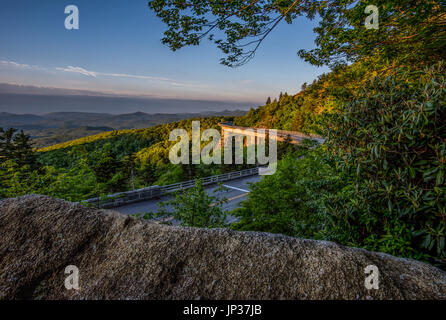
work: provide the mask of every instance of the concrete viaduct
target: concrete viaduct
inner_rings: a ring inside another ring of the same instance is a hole
[[[266,139],[269,134],[270,129],[255,128],[236,126],[231,123],[227,122],[222,122],[218,124],[222,129],[222,145],[224,142],[224,137],[229,135],[232,136],[242,135],[247,137],[248,139],[246,139],[247,143],[245,144],[250,144],[248,137],[254,137],[250,142],[255,143],[255,137],[260,137]],[[277,141],[283,141],[289,136],[291,140],[290,143],[295,144],[300,144],[304,139],[308,139],[315,140],[320,144],[324,142],[324,139],[320,136],[312,134],[308,135],[298,132],[294,131],[276,130],[277,134]]]

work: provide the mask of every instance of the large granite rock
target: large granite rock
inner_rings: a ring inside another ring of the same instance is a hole
[[[330,242],[308,240],[257,232],[236,232],[224,229],[201,229],[164,226],[124,216],[112,211],[89,209],[82,206],[43,196],[27,196],[0,201],[0,299],[227,299],[446,299],[446,273],[432,266],[420,262],[338,245]],[[76,265],[79,270],[79,290],[67,290],[64,285],[67,276],[64,272],[67,265]],[[375,265],[379,271],[379,289],[367,289],[365,285],[365,268],[369,265]]]

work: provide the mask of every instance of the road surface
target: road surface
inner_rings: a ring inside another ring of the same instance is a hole
[[[260,174],[255,176],[251,176],[229,181],[223,182],[226,191],[215,191],[220,187],[216,185],[205,186],[206,192],[210,195],[216,196],[220,199],[225,198],[228,200],[222,207],[224,211],[231,211],[238,207],[239,203],[244,200],[249,192],[249,184],[259,181],[261,178]],[[165,196],[158,199],[152,199],[147,201],[139,202],[115,208],[114,210],[118,211],[124,214],[131,214],[152,212],[156,212],[158,209],[158,202],[172,199],[172,196]],[[228,217],[228,222],[230,223],[234,221],[234,217]]]

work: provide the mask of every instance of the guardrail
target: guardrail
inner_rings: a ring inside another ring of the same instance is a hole
[[[122,192],[96,198],[88,199],[81,202],[101,208],[112,208],[133,203],[147,200],[163,196],[175,192],[192,188],[195,184],[196,180],[190,180],[188,181],[162,186],[152,186],[145,188],[132,191]],[[209,185],[221,182],[237,179],[243,177],[255,175],[259,174],[259,167],[238,171],[202,178],[203,185]]]

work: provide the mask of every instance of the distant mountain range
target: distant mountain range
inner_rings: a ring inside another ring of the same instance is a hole
[[[25,130],[39,130],[53,128],[77,128],[86,126],[95,127],[107,127],[111,130],[116,129],[136,129],[149,127],[154,125],[198,117],[219,116],[239,116],[244,115],[247,111],[237,110],[225,110],[220,112],[215,112],[211,111],[199,113],[182,113],[168,114],[160,113],[150,114],[142,112],[115,115],[111,114],[101,113],[71,112],[58,112],[41,115],[29,114],[16,114],[4,112],[0,112],[0,128],[12,127]]]
[[[40,115],[62,111],[69,112],[89,112],[115,114],[130,113],[141,111],[149,114],[162,113],[200,113],[207,110],[215,112],[219,112],[223,110],[249,110],[250,107],[258,106],[260,102],[244,102],[209,100],[200,100],[165,98],[148,95],[136,96],[94,91],[59,88],[28,86],[12,84],[0,83],[0,112],[11,112],[19,114],[33,114]]]
[[[142,96],[135,96],[95,91],[0,83],[0,127],[7,128],[11,127],[22,130],[31,135],[37,147],[43,147],[111,130],[147,128],[156,125],[192,118],[214,116],[243,116],[251,106],[255,106],[257,103],[203,100],[174,99],[162,98],[148,95]]]
[[[219,116],[239,116],[244,115],[247,111],[237,110],[226,110],[219,112],[186,113],[168,114],[160,113],[150,114],[142,112],[115,115],[111,114],[103,113],[71,112],[55,112],[42,115],[28,114],[16,114],[5,112],[0,112],[0,127],[5,128],[11,127],[22,130],[31,135],[35,143],[36,147],[43,147],[107,131],[125,129],[138,129],[171,122],[200,117]]]

